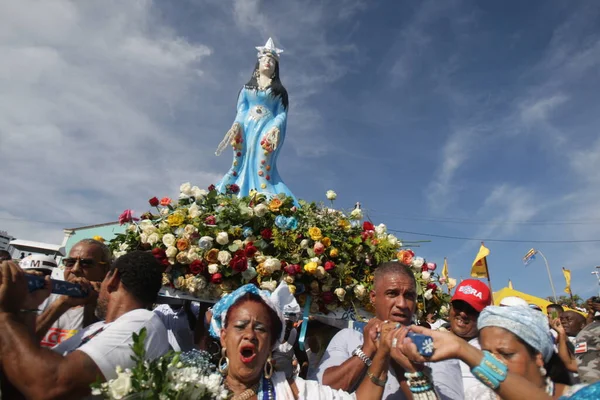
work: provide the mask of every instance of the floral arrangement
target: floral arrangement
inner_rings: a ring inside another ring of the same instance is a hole
[[[332,208],[337,194],[330,190],[325,194],[332,206],[301,201],[298,208],[292,198],[281,195],[270,198],[254,191],[247,197],[237,197],[239,189],[236,185],[228,186],[226,194],[219,193],[212,184],[207,191],[185,182],[180,188],[179,200],[175,201],[167,197],[150,199],[148,204],[155,209],[136,218],[131,210],[125,210],[119,218],[120,224],[129,224],[124,234],[117,235],[109,244],[116,257],[135,249],[150,250],[165,267],[162,284],[201,299],[216,299],[246,283],[254,283],[263,289],[273,291],[281,280],[285,280],[302,305],[307,295],[312,295],[311,312],[323,312],[341,307],[369,307],[368,294],[372,286],[374,266],[397,258],[414,267],[420,282],[420,294],[426,302],[421,310],[430,309],[425,304],[438,304],[437,311],[445,301],[440,285],[436,284],[435,265],[415,256],[411,250],[401,250],[403,242],[388,232],[384,224],[375,225],[368,221],[363,221],[363,213],[359,206],[349,212],[343,212]]]
[[[195,350],[184,354],[171,352],[155,360],[147,361],[144,345],[147,333],[144,327],[139,334],[134,333],[132,348],[134,354],[132,358],[136,364],[134,368],[124,370],[119,367],[117,369],[117,378],[103,383],[97,382],[92,385],[92,395],[101,396],[107,399],[133,399],[156,400],[169,399],[192,400],[226,399],[228,394],[222,383],[222,376],[216,372],[214,365],[210,361],[210,355],[206,352]]]

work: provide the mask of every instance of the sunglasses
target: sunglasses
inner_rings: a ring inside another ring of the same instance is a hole
[[[90,268],[96,264],[106,264],[106,262],[98,261],[93,260],[95,259],[89,258],[63,258],[62,262],[66,269],[67,268],[72,268],[78,263],[83,268]]]

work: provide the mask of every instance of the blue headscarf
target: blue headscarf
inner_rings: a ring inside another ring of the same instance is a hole
[[[289,290],[289,288],[285,282],[281,282],[277,289],[272,294],[266,290],[262,290],[252,284],[247,284],[237,289],[224,297],[212,307],[212,317],[209,332],[213,337],[219,339],[222,328],[225,324],[226,316],[229,308],[245,295],[249,293],[257,295],[267,306],[275,311],[281,322],[282,326],[280,336],[273,347],[277,347],[279,343],[283,341],[285,333],[285,320],[282,310],[292,302],[296,302]]]
[[[486,327],[499,327],[509,331],[542,354],[545,362],[549,361],[553,353],[553,342],[549,327],[547,318],[542,312],[523,306],[504,307],[494,306],[488,306],[482,310],[478,319],[478,329],[481,330]]]

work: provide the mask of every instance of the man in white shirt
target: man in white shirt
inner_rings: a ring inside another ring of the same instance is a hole
[[[486,284],[476,279],[465,279],[457,286],[451,301],[450,311],[449,316],[451,332],[460,337],[476,348],[480,348],[478,340],[478,335],[477,320],[481,311],[487,306],[491,304],[491,292]],[[485,388],[483,384],[472,375],[469,365],[459,361],[461,371],[463,387],[466,395],[470,391],[484,390]]]
[[[15,263],[3,262],[0,268],[1,280],[0,291],[0,363],[6,379],[26,398],[44,399],[48,398],[79,399],[91,393],[90,384],[99,380],[106,381],[116,377],[116,367],[129,368],[133,367],[131,344],[133,334],[146,327],[148,334],[145,345],[148,359],[157,358],[169,350],[166,330],[158,316],[148,309],[155,300],[161,285],[163,267],[149,252],[133,251],[116,260],[102,283],[97,304],[97,317],[103,321],[87,327],[51,350],[39,346],[32,332],[28,331],[27,326],[23,321],[23,306],[30,296],[22,270]]]
[[[76,298],[52,294],[40,307],[41,312],[36,321],[36,335],[41,341],[42,346],[51,348],[74,335],[86,326],[96,322],[95,311],[97,298],[93,290],[88,290],[90,296],[83,298]],[[92,239],[83,239],[74,245],[69,252],[68,257],[61,259],[64,266],[64,279],[81,285],[86,289],[99,288],[109,269],[112,259],[110,249],[102,242]]]
[[[375,269],[374,287],[370,295],[371,301],[375,308],[376,318],[369,321],[362,332],[351,329],[342,329],[330,342],[322,358],[317,375],[318,381],[335,389],[354,391],[366,373],[367,367],[377,348],[376,331],[383,321],[395,322],[406,326],[411,325],[417,302],[416,280],[410,268],[398,262],[388,262],[380,265]],[[441,362],[429,363],[434,386],[443,399],[463,399],[463,390],[459,365],[455,359]],[[415,366],[409,363],[403,367],[394,361],[390,361],[389,378],[386,383],[383,396],[384,400],[413,398],[404,376],[404,372],[415,372]]]

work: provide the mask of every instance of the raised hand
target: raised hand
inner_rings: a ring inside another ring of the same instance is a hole
[[[5,261],[0,264],[0,312],[13,313],[18,313],[22,309],[29,294],[27,282],[25,278],[23,270],[15,263],[11,261]]]
[[[227,146],[229,144],[235,141],[235,139],[237,136],[242,134],[242,129],[241,125],[237,122],[235,122],[225,135],[224,139],[220,143],[217,148],[215,155],[219,156],[222,152]]]

